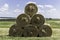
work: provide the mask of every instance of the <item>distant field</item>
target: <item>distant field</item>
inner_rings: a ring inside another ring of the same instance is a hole
[[[15,21],[0,21],[0,28],[8,28],[12,26],[14,23],[15,25]]]
[[[6,36],[10,33],[7,32],[9,32],[9,28],[14,24],[17,22],[13,21],[0,21],[0,40],[60,40],[60,28],[59,30],[60,26],[60,20],[46,20],[46,23],[50,24],[53,32],[51,37],[12,37]]]
[[[16,23],[15,21],[0,21],[0,28],[8,28],[12,26],[12,25]],[[60,20],[46,20],[46,22],[44,22],[50,24],[52,28],[60,28]]]
[[[46,23],[50,24],[52,28],[60,28],[60,20],[46,20]]]

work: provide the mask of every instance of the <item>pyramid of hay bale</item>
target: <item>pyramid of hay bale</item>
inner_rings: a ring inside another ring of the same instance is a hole
[[[16,36],[23,37],[48,37],[52,35],[52,30],[50,26],[48,25],[43,24],[45,23],[45,19],[43,15],[39,14],[35,14],[37,13],[38,9],[36,5],[37,4],[31,3],[30,3],[25,6],[25,11],[24,9],[25,13],[24,14],[20,14],[17,18],[16,20],[16,24],[12,25],[9,31],[9,36],[13,36],[18,37]]]

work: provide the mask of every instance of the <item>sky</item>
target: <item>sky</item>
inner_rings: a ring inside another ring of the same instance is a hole
[[[60,20],[60,0],[0,0],[0,17],[16,17],[20,14],[24,13],[24,9],[28,2],[29,3],[35,3],[37,5],[38,9],[38,10],[37,14],[41,14],[46,18],[59,18]]]

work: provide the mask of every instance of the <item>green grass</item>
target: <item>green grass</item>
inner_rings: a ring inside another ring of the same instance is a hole
[[[1,33],[0,33],[1,35],[0,35],[0,40],[60,40],[60,29],[55,28],[53,29],[53,32],[51,37],[11,37],[11,36],[7,36],[8,35],[8,31],[9,29],[7,28],[7,29],[5,28],[4,30],[3,29],[1,29],[2,31],[0,31]],[[2,31],[4,31],[2,32]],[[2,34],[1,33],[2,33]]]
[[[14,23],[15,25],[15,21],[0,21],[0,28],[8,28],[12,26]]]
[[[0,21],[0,28],[8,28],[12,26],[12,25],[16,23],[15,21]],[[46,20],[46,22],[44,22],[50,24],[52,28],[60,28],[60,20]]]
[[[54,38],[50,37],[37,37],[39,38],[35,37],[17,37],[13,38],[15,37],[9,37],[7,36],[3,37],[5,36],[1,37],[1,39],[0,40],[60,40],[60,39],[55,38],[53,37]]]
[[[46,23],[50,24],[52,28],[60,28],[60,20],[46,20]]]
[[[0,21],[0,40],[60,40],[60,28],[59,30],[60,26],[60,20],[46,20],[46,23],[50,24],[53,32],[52,31],[52,36],[50,37],[14,37],[6,36],[10,33],[7,32],[9,32],[9,28],[14,24],[17,22],[13,21]]]

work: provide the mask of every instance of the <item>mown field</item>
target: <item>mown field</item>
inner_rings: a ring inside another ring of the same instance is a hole
[[[15,24],[15,21],[0,21],[0,40],[60,40],[60,20],[46,20],[46,23],[50,24],[53,32],[51,37],[12,37],[6,36],[10,33],[8,33],[9,31],[9,27],[10,29],[11,25]]]

